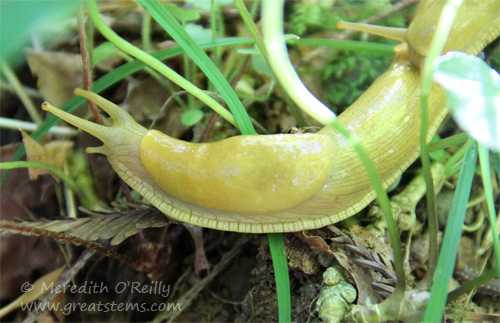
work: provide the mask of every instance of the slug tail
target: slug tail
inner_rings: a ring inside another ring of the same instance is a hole
[[[85,131],[103,141],[109,136],[109,128],[83,119],[75,116],[60,109],[54,106],[47,102],[42,103],[42,110],[48,111],[74,126],[79,128]]]
[[[407,30],[408,29],[404,28],[384,27],[367,24],[359,23],[354,23],[341,21],[337,24],[337,28],[344,29],[349,29],[357,31],[364,32],[396,40],[403,42],[407,42]]]

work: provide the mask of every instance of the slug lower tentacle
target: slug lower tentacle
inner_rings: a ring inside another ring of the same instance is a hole
[[[365,169],[358,156],[343,137],[328,125],[316,134],[253,136],[236,136],[216,143],[194,144],[174,139],[155,130],[149,131],[138,124],[121,108],[93,93],[77,89],[74,93],[96,102],[109,114],[112,120],[111,126],[101,126],[76,117],[45,103],[42,107],[68,122],[101,139],[105,145],[97,148],[88,148],[87,152],[105,154],[116,171],[129,185],[169,217],[196,225],[222,230],[259,233],[272,232],[291,232],[316,228],[340,221],[356,213],[374,199],[375,194]],[[430,40],[428,36],[437,24],[442,1],[436,1],[419,10],[408,31],[397,31],[397,37],[407,40],[409,54],[397,55],[390,68],[352,105],[338,117],[338,121],[358,136],[373,162],[386,188],[419,156],[420,108],[420,61],[425,55]],[[478,21],[466,12],[478,1],[468,0],[460,10],[453,28],[466,32],[463,36],[452,31],[445,51],[454,50],[476,53],[499,35],[499,16],[484,14],[483,10],[494,11],[500,5],[497,0],[481,1],[481,12],[486,20]],[[427,141],[433,136],[446,114],[444,93],[435,85],[429,97],[429,129]]]

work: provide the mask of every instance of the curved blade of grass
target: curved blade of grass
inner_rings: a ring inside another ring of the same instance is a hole
[[[291,39],[287,41],[287,44],[295,45],[314,46],[331,48],[338,49],[360,51],[371,54],[380,55],[394,56],[394,45],[385,44],[370,42],[365,42],[346,40],[318,39],[309,39],[305,38],[305,39],[299,38],[301,39]]]
[[[499,155],[498,153],[493,155],[493,162],[495,166],[496,172],[498,177],[500,178],[500,153]]]
[[[207,55],[177,21],[167,9],[156,0],[138,0],[138,3],[146,9],[149,13],[174,39],[196,63],[206,75],[223,97],[234,116],[243,135],[256,134],[256,133],[249,117],[240,101],[230,85],[219,70]]]
[[[254,21],[253,15],[248,10],[243,0],[233,0],[234,3],[239,12],[241,17],[244,22],[246,27],[256,42],[256,50],[253,51],[252,60],[254,64],[259,58],[263,58],[262,63],[263,69],[269,71],[268,75],[274,79],[274,75],[271,70],[269,58],[265,49],[265,46],[263,38],[258,29]],[[291,99],[286,93],[286,92],[278,81],[277,85],[280,90],[280,92],[285,93],[283,98],[297,124],[300,128],[308,126],[300,110],[291,100]],[[255,0],[252,10],[256,10],[260,2]]]
[[[328,124],[335,120],[336,116],[332,111],[312,94],[303,83],[294,68],[289,58],[283,33],[284,27],[284,8],[284,0],[267,0],[263,2],[262,10],[263,30],[264,42],[268,58],[272,69],[277,79],[289,97],[306,113],[317,121],[324,125]]]
[[[431,290],[431,294],[424,318],[424,322],[441,322],[447,297],[448,285],[454,269],[458,247],[466,212],[471,190],[477,158],[477,146],[475,143],[467,152],[464,158],[457,186],[451,208],[440,254]]]
[[[467,142],[469,138],[469,135],[465,132],[463,132],[456,135],[452,135],[452,136],[435,141],[428,144],[428,149],[429,153],[430,153],[444,149],[448,148],[448,147],[461,145]]]
[[[479,144],[479,150],[481,171],[484,191],[486,198],[488,213],[493,240],[493,251],[495,258],[496,275],[500,278],[500,249],[499,234],[498,230],[496,226],[496,217],[494,199],[494,195],[491,180],[491,172],[489,160],[489,151],[483,144]]]
[[[461,296],[466,293],[471,291],[476,288],[486,283],[493,278],[498,275],[496,269],[497,268],[492,268],[479,276],[462,284],[448,295],[447,302],[449,305],[453,301],[457,300]]]
[[[291,304],[290,289],[288,267],[286,252],[283,235],[282,233],[269,233],[267,235],[270,247],[275,275],[277,289],[278,303],[278,308],[279,322],[291,322]]]
[[[20,168],[38,168],[48,170],[59,178],[69,186],[75,191],[79,191],[79,189],[75,182],[66,174],[60,169],[50,164],[44,162],[32,161],[16,161],[14,162],[8,162],[0,163],[0,169],[5,170]]]

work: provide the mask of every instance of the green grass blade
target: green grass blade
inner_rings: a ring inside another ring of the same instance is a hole
[[[256,134],[250,119],[239,99],[227,81],[219,70],[206,54],[183,28],[166,8],[156,0],[138,0],[138,3],[146,9],[151,15],[174,39],[196,63],[217,89],[226,102],[234,116],[242,134]]]
[[[428,144],[428,149],[429,153],[430,153],[451,147],[452,146],[456,146],[461,145],[467,142],[469,138],[469,135],[465,132],[463,132],[456,135],[453,135],[449,137],[432,142]]]
[[[278,303],[279,322],[291,322],[291,303],[288,265],[284,241],[283,234],[279,233],[269,233],[267,235],[270,247],[276,280]]]
[[[493,163],[494,163],[498,179],[499,177],[500,179],[500,153],[495,153],[497,154],[493,154]]]
[[[483,144],[479,144],[479,151],[481,170],[484,191],[486,198],[490,227],[492,231],[493,243],[493,251],[495,258],[497,277],[500,277],[500,249],[499,234],[498,230],[496,226],[496,219],[494,199],[493,190],[491,180],[491,172],[489,160],[489,151]]]
[[[378,55],[394,56],[394,45],[384,44],[379,43],[344,40],[321,39],[309,38],[302,38],[298,39],[292,39],[287,41],[287,44],[294,45],[314,46],[331,48],[338,49],[360,51],[371,54]]]
[[[458,299],[462,295],[466,293],[471,291],[479,286],[483,285],[496,276],[498,276],[495,268],[492,268],[479,276],[471,280],[467,281],[463,283],[457,288],[451,292],[448,296],[447,301],[448,304]]]
[[[448,285],[453,272],[457,255],[457,251],[467,208],[477,159],[477,145],[473,145],[467,152],[464,158],[457,186],[451,208],[440,254],[431,290],[431,294],[424,318],[424,322],[441,322],[447,297]]]
[[[44,162],[34,161],[16,161],[14,162],[8,162],[0,163],[0,169],[5,170],[20,168],[35,168],[44,169],[49,171],[58,177],[75,191],[79,192],[79,189],[75,182],[65,173],[60,169],[50,164]]]

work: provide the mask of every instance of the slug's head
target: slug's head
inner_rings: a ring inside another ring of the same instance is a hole
[[[500,0],[465,0],[459,9],[442,52],[444,54],[450,51],[460,51],[475,55],[500,34]],[[415,66],[420,67],[428,54],[431,42],[445,5],[447,1],[420,1],[416,14],[408,29],[375,26],[366,24],[339,22],[337,27],[366,32],[403,42],[407,46],[398,46],[397,51],[401,54],[401,48]]]
[[[458,10],[452,26],[447,40],[443,49],[442,54],[452,51],[461,51],[469,54],[476,55],[488,44],[500,34],[500,1],[496,0],[465,0]],[[416,64],[420,64],[422,58],[427,56],[430,46],[433,37],[438,23],[441,18],[446,1],[422,1],[418,7],[416,15],[408,29],[407,37],[407,41],[412,49],[409,53],[411,61]]]
[[[123,154],[126,154],[128,150],[132,149],[134,143],[136,143],[136,148],[147,130],[136,122],[126,111],[118,106],[94,93],[77,88],[74,91],[75,94],[91,100],[104,110],[111,118],[111,126],[106,126],[98,124],[82,119],[53,106],[47,102],[42,103],[42,109],[50,112],[67,122],[75,126],[96,137],[102,141],[104,145],[100,147],[91,147],[86,150],[89,153],[99,153],[107,155],[109,157],[118,151]]]

